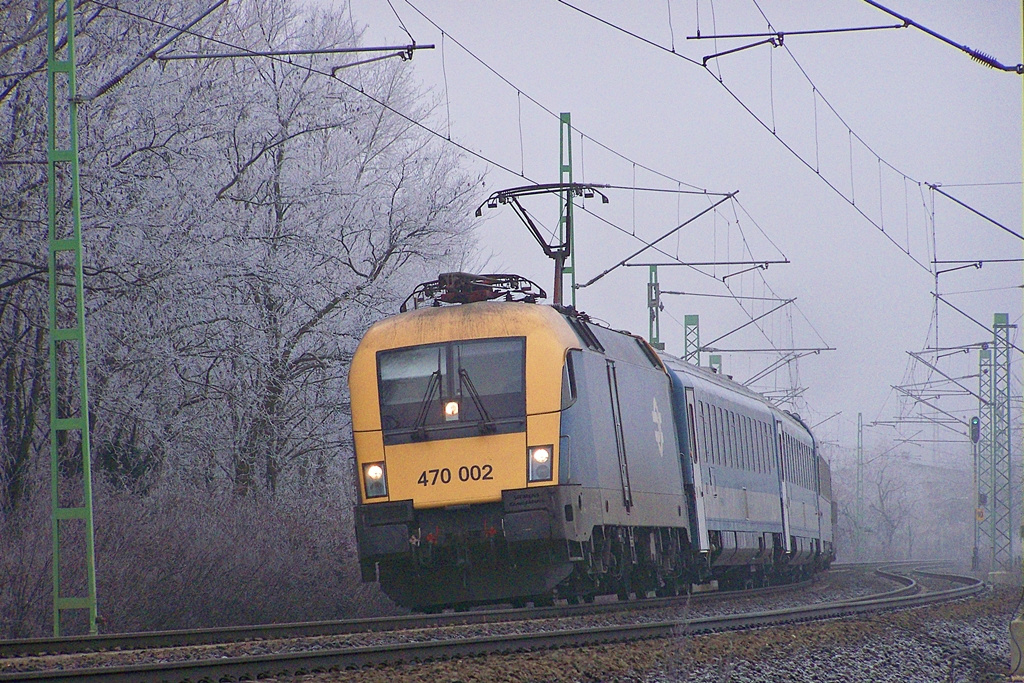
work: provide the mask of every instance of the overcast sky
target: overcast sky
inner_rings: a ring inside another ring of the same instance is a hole
[[[662,290],[723,295],[794,298],[798,301],[714,345],[722,349],[833,347],[837,350],[809,356],[756,384],[762,391],[806,387],[797,407],[811,425],[842,412],[816,429],[819,438],[853,446],[858,412],[868,421],[894,419],[910,409],[890,387],[929,379],[927,367],[911,364],[907,352],[936,346],[933,260],[1021,258],[1021,241],[921,184],[933,184],[1015,231],[1021,231],[1021,76],[984,67],[961,52],[914,28],[785,37],[783,46],[762,45],[707,61],[703,57],[757,42],[763,38],[711,39],[707,36],[746,33],[780,32],[898,24],[884,13],[859,0],[795,1],[571,2],[599,20],[555,0],[523,2],[391,2],[416,43],[437,45],[406,64],[438,103],[431,127],[487,159],[466,158],[487,175],[480,202],[494,189],[558,180],[558,112],[572,112],[574,181],[668,190],[697,188],[740,194],[659,244],[666,253],[645,252],[632,262],[786,260],[791,263],[720,279],[743,266],[660,268]],[[606,205],[591,200],[575,215],[578,282],[586,281],[662,235],[712,204],[714,197],[615,189]],[[1021,4],[1007,1],[959,3],[890,0],[890,7],[939,33],[1015,66],[1021,59]],[[939,293],[970,316],[990,326],[995,311],[1021,324],[1021,263],[990,263],[939,275]],[[666,295],[660,333],[669,353],[683,354],[683,315],[698,314],[705,344],[778,304],[769,301]],[[480,239],[491,272],[517,272],[551,290],[552,267],[508,206],[485,210]],[[621,267],[577,293],[579,308],[617,328],[647,335],[646,267]],[[350,10],[368,45],[409,43],[388,0],[353,0]],[[938,344],[944,348],[990,339],[982,328],[940,302]],[[779,358],[768,353],[726,353],[723,370],[743,382]],[[977,374],[977,350],[941,358],[940,367],[953,376]],[[533,198],[526,205],[543,229],[555,229],[557,202]],[[966,443],[907,446],[903,449],[926,460],[936,447],[967,462],[970,450]],[[919,440],[956,438],[950,431],[907,424],[900,431]],[[865,433],[869,448],[889,448],[897,431],[879,426]],[[964,418],[977,406],[969,398],[944,397],[938,405]],[[1020,394],[1020,355],[1014,355],[1015,394]],[[356,68],[343,75],[358,82]]]

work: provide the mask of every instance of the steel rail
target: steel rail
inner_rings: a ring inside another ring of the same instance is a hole
[[[480,637],[215,659],[171,662],[53,671],[11,672],[0,674],[0,680],[71,682],[101,681],[110,682],[128,681],[207,680],[236,679],[350,669],[374,665],[526,651],[571,646],[580,646],[664,637],[682,637],[696,634],[852,616],[874,612],[915,607],[970,596],[985,589],[984,582],[968,576],[916,570],[920,573],[959,584],[957,588],[928,592],[921,591],[912,578],[879,569],[880,575],[896,577],[906,585],[896,592],[837,602],[768,611],[647,623]]]
[[[227,644],[237,642],[355,634],[489,623],[522,621],[532,619],[590,615],[628,610],[663,608],[688,599],[704,602],[750,597],[800,589],[809,585],[809,580],[795,583],[745,590],[732,590],[617,602],[574,605],[559,605],[529,609],[519,608],[486,609],[437,614],[419,614],[339,620],[159,631],[98,635],[87,635],[57,638],[37,638],[0,641],[0,659],[19,656],[73,654],[127,650]]]

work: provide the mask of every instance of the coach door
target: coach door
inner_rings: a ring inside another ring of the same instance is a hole
[[[775,425],[777,440],[777,461],[779,469],[780,489],[780,494],[783,528],[783,543],[786,554],[792,552],[790,517],[790,506],[787,481],[789,474],[786,467],[787,458],[786,457],[785,440],[781,421],[776,420]]]
[[[704,501],[704,493],[702,469],[702,461],[706,460],[706,454],[699,453],[699,449],[695,421],[696,410],[694,396],[694,391],[692,387],[685,387],[688,435],[694,482],[695,501],[698,545],[701,552],[708,552],[710,548],[709,544],[706,511]]]
[[[632,508],[632,499],[622,420],[615,365],[614,361],[606,360],[610,396],[610,400],[617,454],[623,495],[623,503],[627,513]]]

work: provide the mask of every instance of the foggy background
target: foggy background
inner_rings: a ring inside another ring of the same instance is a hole
[[[661,266],[661,338],[670,354],[683,354],[683,316],[697,314],[705,345],[757,317],[759,321],[721,339],[724,372],[803,416],[831,464],[840,514],[839,557],[850,560],[857,414],[865,420],[864,558],[970,557],[974,507],[970,447],[961,424],[923,425],[934,414],[894,390],[938,377],[910,351],[976,389],[978,352],[933,351],[990,340],[993,313],[1008,313],[1020,347],[1022,263],[937,264],[933,261],[1019,259],[1021,240],[939,193],[940,189],[1015,232],[1021,227],[1021,76],[993,70],[914,28],[804,35],[780,33],[898,24],[866,3],[673,0],[658,3],[462,2],[237,0],[224,5],[161,53],[426,45],[412,56],[352,65],[369,54],[163,61],[139,58],[210,7],[210,0],[140,0],[129,7],[89,1],[76,9],[83,253],[99,603],[107,632],[333,618],[393,610],[377,591],[359,584],[351,516],[356,497],[346,379],[350,357],[369,324],[394,313],[416,284],[449,270],[520,273],[552,292],[552,266],[507,205],[475,212],[496,189],[558,181],[559,112],[571,112],[574,181],[607,185],[608,202],[577,199],[575,221],[578,283],[577,307],[612,327],[648,335],[647,267],[611,267],[731,193],[739,193],[630,262],[787,264]],[[46,236],[46,2],[0,0],[0,426],[0,577],[0,638],[47,634],[51,626],[50,462]],[[1021,9],[1010,3],[938,4],[895,0],[894,10],[1014,67],[1021,60]],[[61,506],[81,504],[81,454],[74,438],[59,442],[57,477]],[[67,594],[83,593],[81,528],[71,519],[62,546]],[[523,203],[547,235],[557,230],[558,200],[536,196]],[[945,388],[935,404],[961,421],[977,413],[977,399]],[[1013,352],[1014,462],[1020,461],[1020,353]],[[78,388],[71,380],[58,389],[57,406],[73,412]],[[58,375],[75,378],[76,358],[61,353]],[[783,364],[790,349],[831,349]],[[69,262],[63,262],[58,292],[71,292]],[[62,184],[58,206],[67,230],[68,187]],[[57,315],[67,321],[69,297],[63,295]]]

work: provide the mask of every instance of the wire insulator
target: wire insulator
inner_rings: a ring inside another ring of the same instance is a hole
[[[988,66],[991,68],[1002,70],[1003,68],[1001,64],[992,56],[982,52],[967,48],[967,51],[971,58],[978,62]]]

